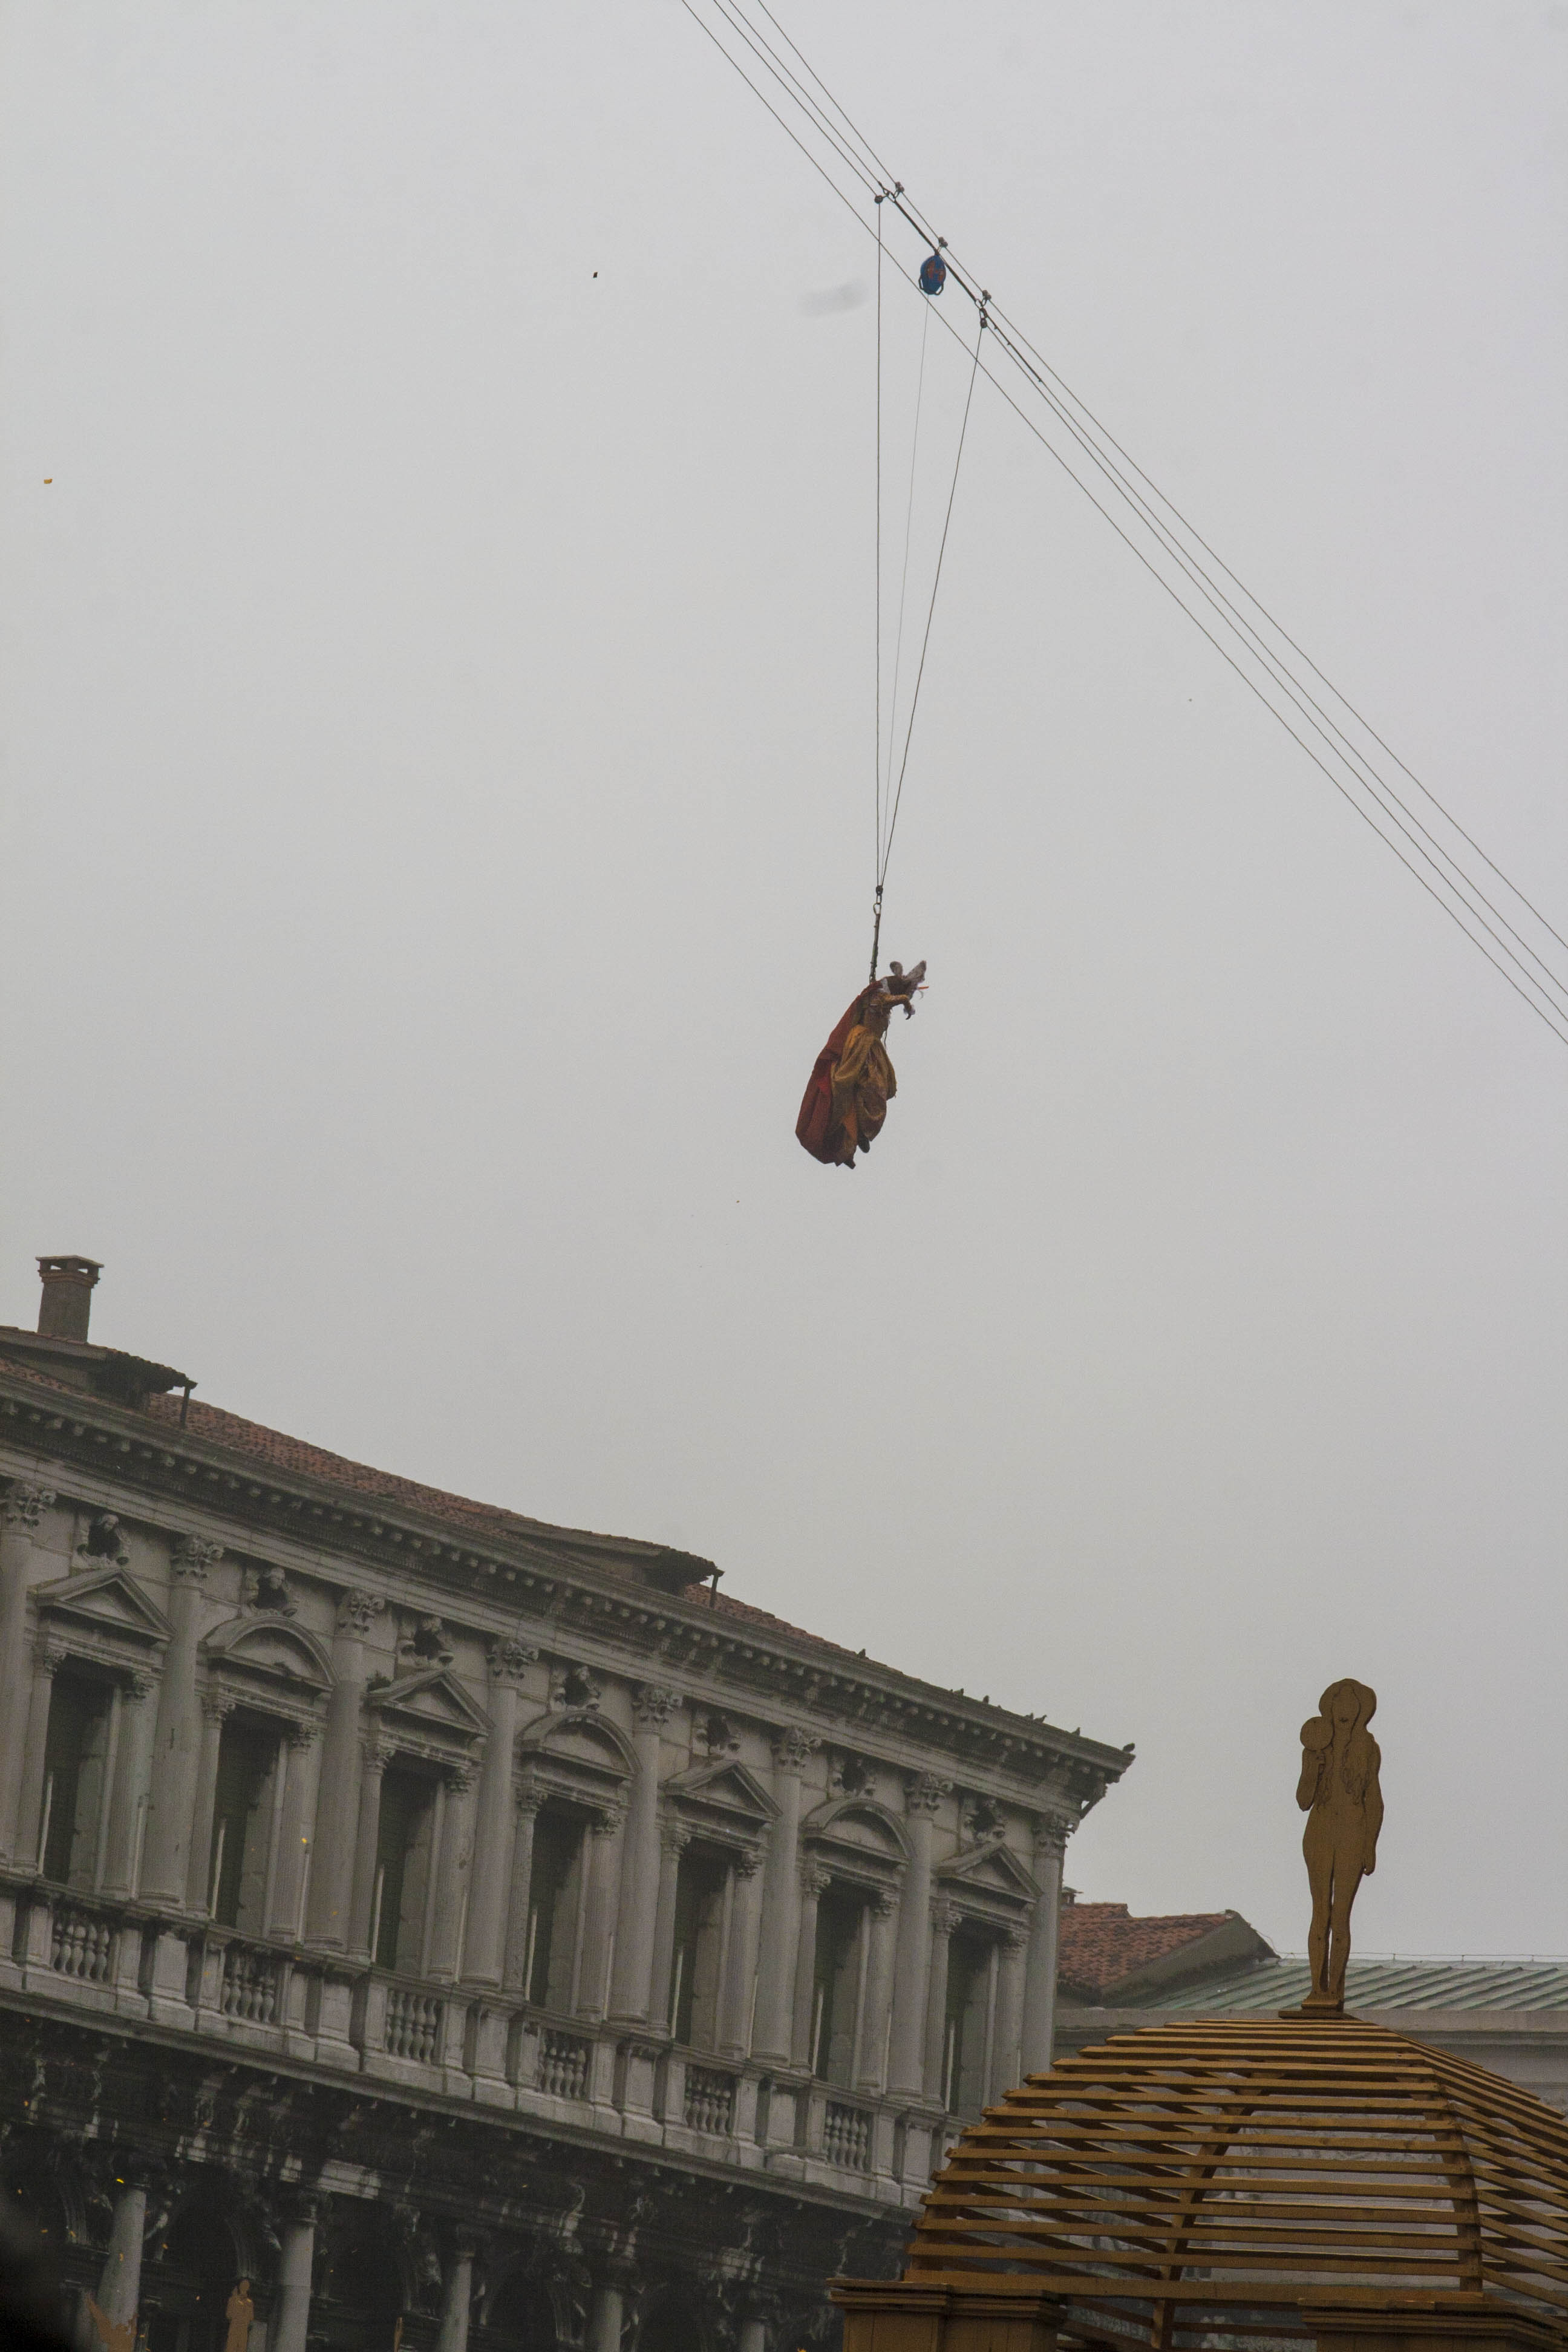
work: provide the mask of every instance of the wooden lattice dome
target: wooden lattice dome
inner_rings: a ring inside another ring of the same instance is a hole
[[[1152,2026],[1076,2055],[1023,2084],[963,2134],[924,2201],[902,2286],[880,2291],[928,2314],[1034,2309],[1068,2341],[1181,2346],[1327,2340],[1325,2312],[1408,2315],[1424,2334],[1450,2312],[1454,2342],[1474,2339],[1482,2324],[1507,2322],[1510,2341],[1568,2342],[1568,2121],[1498,2076],[1380,2027],[1350,2019],[1288,2019]],[[892,2347],[901,2340],[886,2304],[871,2335],[851,2324],[847,2341]],[[844,2282],[837,2295],[853,2315],[859,2292]]]

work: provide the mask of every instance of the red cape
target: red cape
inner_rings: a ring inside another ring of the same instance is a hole
[[[796,1127],[797,1139],[806,1150],[826,1164],[837,1164],[840,1159],[839,1132],[833,1118],[832,1076],[844,1049],[848,1032],[855,1024],[870,989],[862,989],[840,1020],[816,1061],[803,1099]]]

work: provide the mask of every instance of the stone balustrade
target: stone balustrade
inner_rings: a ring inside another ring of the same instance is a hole
[[[82,1897],[25,1877],[0,1875],[0,1983],[22,1990],[38,2006],[107,2011],[258,2053],[279,2053],[341,2075],[344,2070],[526,2116],[573,2124],[747,2169],[772,2171],[893,2204],[914,2205],[948,2144],[947,2120],[900,2099],[843,2094],[817,2079],[753,2060],[718,2063],[639,2029],[558,2018],[496,1989],[432,1984],[279,1941],[253,1939],[145,1905]]]

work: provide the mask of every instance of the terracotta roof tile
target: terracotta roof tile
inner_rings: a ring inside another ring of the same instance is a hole
[[[1232,1913],[1131,1916],[1126,1904],[1073,1902],[1064,1905],[1060,1918],[1058,1976],[1062,1990],[1100,1999],[1151,1962],[1204,1938],[1226,1925]]]

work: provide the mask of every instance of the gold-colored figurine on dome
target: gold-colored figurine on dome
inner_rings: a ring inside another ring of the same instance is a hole
[[[1350,1914],[1362,1877],[1373,1872],[1384,1810],[1379,1780],[1380,1750],[1366,1727],[1376,1707],[1376,1693],[1352,1678],[1341,1679],[1323,1692],[1319,1713],[1301,1726],[1303,1757],[1296,1800],[1309,1817],[1302,1842],[1313,1904],[1309,1945],[1313,1986],[1302,2006],[1303,2012],[1343,2013],[1346,1969],[1351,1947]]]

